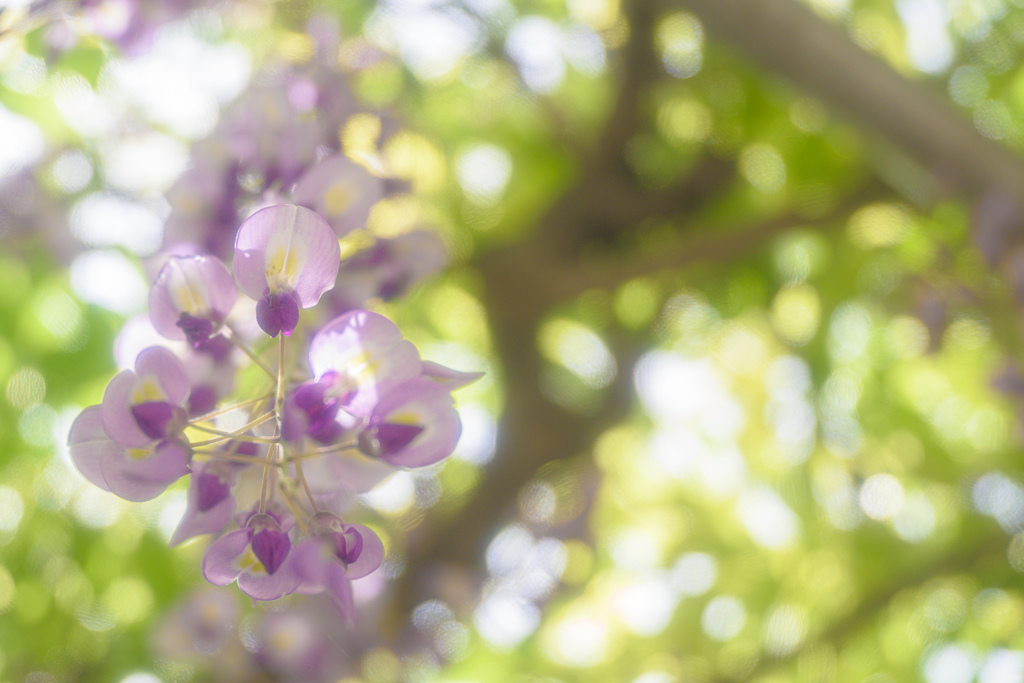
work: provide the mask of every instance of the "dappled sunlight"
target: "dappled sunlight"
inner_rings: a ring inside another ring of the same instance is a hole
[[[108,0],[83,3],[0,3],[0,651],[0,679],[16,681],[407,683],[780,683],[1014,683],[1024,678],[1024,480],[1019,462],[1024,404],[1024,247],[1016,198],[1024,194],[1024,7],[1001,0],[700,0],[663,4],[634,0],[363,0],[320,2]]]

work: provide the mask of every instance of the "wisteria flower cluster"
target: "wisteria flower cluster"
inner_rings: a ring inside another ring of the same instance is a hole
[[[375,152],[360,152],[358,164],[340,144],[339,133],[354,116],[363,114],[343,75],[331,66],[327,54],[337,57],[331,36],[319,36],[318,45],[322,56],[308,66],[289,66],[267,75],[227,111],[211,136],[193,146],[190,167],[166,194],[170,209],[165,228],[169,242],[199,245],[210,254],[227,259],[239,218],[271,204],[292,203],[313,210],[330,224],[339,238],[365,226],[374,204],[408,191],[409,182],[389,175],[388,165],[379,147],[400,128],[394,119],[374,113],[380,129]],[[442,268],[444,247],[432,230],[413,230],[391,237],[373,236],[374,247],[345,259],[338,283],[320,306],[336,313],[363,306],[368,298],[388,300],[399,296],[413,283]]]
[[[100,405],[88,407],[75,420],[69,434],[70,455],[81,473],[95,485],[130,501],[151,500],[184,475],[190,475],[186,512],[172,538],[172,545],[202,534],[220,535],[207,548],[202,564],[203,575],[214,585],[234,583],[254,600],[274,600],[289,593],[328,593],[346,616],[353,614],[351,582],[376,570],[384,557],[383,543],[370,528],[342,520],[338,494],[364,491],[396,468],[424,467],[452,454],[462,429],[451,391],[479,377],[422,360],[417,350],[386,317],[363,309],[351,309],[323,325],[308,341],[308,365],[296,362],[300,310],[314,307],[339,278],[340,254],[338,239],[328,222],[315,211],[296,205],[273,205],[254,213],[236,231],[232,270],[212,255],[171,256],[151,288],[149,312],[154,329],[169,340],[186,342],[190,352],[183,358],[160,345],[141,351],[132,370],[124,370],[110,381]],[[255,301],[255,321],[266,336],[278,339],[277,365],[260,357],[228,321],[240,293]],[[236,347],[265,375],[264,388],[254,396],[233,397]]]

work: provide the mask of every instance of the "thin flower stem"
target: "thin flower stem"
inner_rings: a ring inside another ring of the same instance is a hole
[[[296,520],[301,532],[306,536],[310,535],[304,518],[308,516],[286,488],[283,482],[279,482],[277,488],[281,493],[285,504]]]
[[[321,457],[325,455],[340,453],[346,451],[354,451],[359,450],[357,446],[353,444],[333,448],[329,450],[323,450],[315,449],[311,451],[307,451],[293,455],[288,459],[293,462],[310,460]]]
[[[234,432],[222,435],[205,441],[190,443],[193,448],[211,445],[234,439],[241,440],[259,440],[258,443],[263,441],[263,437],[243,437],[242,435],[247,431],[273,418],[275,413],[268,413],[245,425]]]
[[[235,440],[244,442],[257,443],[277,443],[277,438],[273,437],[262,437],[246,435],[234,436]],[[218,436],[232,436],[232,433],[230,433],[198,425],[189,425],[194,429]]]
[[[189,426],[194,429],[210,434],[220,436],[224,436],[228,434],[222,430],[206,427],[198,424],[191,424],[190,422]]]
[[[269,477],[269,488],[271,491],[279,484],[279,473],[284,470],[285,465],[283,457],[275,461],[275,466],[270,468]]]
[[[358,442],[355,441],[350,442],[321,447],[312,450],[310,453],[320,455],[333,453],[348,450],[358,449]]]
[[[197,450],[193,450],[193,456],[199,456],[205,458],[209,461],[225,461],[239,463],[249,465],[253,464],[257,462],[255,458],[239,455],[235,455],[221,451]]]
[[[272,397],[269,393],[261,397],[253,399],[208,413],[188,421],[190,425],[195,426],[199,423],[208,421],[213,418],[232,411],[248,407]]]
[[[225,336],[238,348],[242,351],[272,379],[274,379],[274,374],[268,366],[260,360],[256,354],[246,345],[239,339],[231,328],[225,326]]]
[[[312,509],[315,514],[319,511],[313,495],[308,484],[301,466],[301,461],[297,460],[294,461],[299,480],[309,500]]]
[[[282,401],[285,383],[284,379],[285,349],[285,337],[283,333],[279,335],[279,359],[277,377],[277,382],[275,396],[276,400],[275,405],[277,411],[280,417],[283,417],[283,410]]]
[[[272,456],[275,450],[275,445],[270,445],[268,449],[266,458],[264,462],[263,472],[261,486],[261,492],[258,510],[259,514],[265,513],[267,498],[269,477],[269,473],[272,463]]]

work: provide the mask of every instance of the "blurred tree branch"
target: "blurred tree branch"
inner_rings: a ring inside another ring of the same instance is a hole
[[[588,452],[599,433],[625,416],[632,400],[631,369],[641,349],[635,341],[616,349],[619,376],[598,414],[578,416],[547,400],[537,388],[544,364],[536,345],[536,332],[549,312],[591,288],[611,288],[631,278],[701,260],[729,258],[760,247],[792,227],[806,224],[806,217],[784,216],[735,230],[703,231],[669,252],[596,260],[579,258],[585,245],[614,243],[616,237],[652,219],[677,218],[694,212],[733,182],[733,163],[709,156],[698,161],[693,172],[681,182],[666,188],[646,188],[631,172],[623,154],[627,144],[644,125],[642,102],[651,84],[663,76],[653,48],[653,31],[660,10],[689,9],[699,15],[711,34],[739,45],[758,63],[788,79],[868,129],[876,132],[937,177],[943,190],[976,199],[991,189],[1016,195],[1024,191],[1024,162],[1007,149],[984,137],[925,85],[905,80],[879,59],[862,51],[841,31],[792,0],[663,0],[657,5],[638,1],[626,5],[632,36],[623,50],[619,97],[595,149],[581,160],[584,171],[578,183],[558,200],[526,238],[481,256],[476,262],[483,279],[485,300],[506,384],[507,402],[500,426],[496,456],[470,501],[447,520],[435,520],[418,530],[409,549],[408,567],[396,590],[395,609],[404,614],[421,598],[417,578],[434,565],[478,565],[490,534],[512,513],[519,490],[547,462]],[[822,637],[835,638],[867,617],[905,586],[919,579],[911,577],[862,602],[848,618]],[[875,186],[855,193],[818,223],[838,218],[880,193]],[[946,570],[951,558],[922,570],[922,577]]]
[[[1024,160],[1004,146],[980,134],[971,123],[926,84],[905,79],[881,59],[860,49],[841,27],[826,22],[796,0],[661,0],[660,5],[664,10],[683,9],[695,12],[712,36],[736,46],[753,61],[823,101],[838,114],[880,135],[935,176],[945,190],[976,199],[991,190],[1015,199],[1024,195]]]
[[[489,536],[512,511],[519,491],[545,462],[587,452],[601,432],[624,417],[632,402],[632,366],[640,350],[623,339],[614,345],[618,375],[597,414],[578,415],[550,402],[538,389],[544,362],[537,347],[536,332],[549,311],[581,294],[580,252],[588,243],[613,241],[618,234],[651,219],[690,213],[725,189],[733,180],[733,164],[710,156],[699,159],[688,177],[670,188],[644,188],[625,163],[624,148],[643,126],[642,101],[649,84],[662,76],[653,52],[654,16],[645,2],[630,3],[631,38],[623,52],[619,97],[596,147],[580,160],[584,172],[578,183],[554,204],[526,238],[481,256],[476,263],[484,282],[484,297],[506,385],[506,406],[501,419],[496,455],[471,499],[449,519],[423,526],[411,540],[407,569],[396,591],[395,608],[402,614],[415,605],[421,587],[412,585],[425,568],[439,564],[478,565]]]

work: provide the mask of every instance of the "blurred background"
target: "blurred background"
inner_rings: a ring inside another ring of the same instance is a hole
[[[749,681],[1010,683],[1024,681],[1024,471],[1021,460],[1024,269],[1024,2],[1013,0],[314,0],[5,2],[0,13],[0,680],[37,683],[244,680],[490,683]],[[384,180],[368,196],[368,217],[342,246],[354,255],[371,242],[426,230],[443,244],[444,259],[424,250],[417,284],[401,297],[376,303],[431,360],[488,374],[457,395],[464,433],[454,457],[434,467],[395,474],[364,496],[360,521],[376,529],[389,549],[383,570],[357,584],[358,626],[342,633],[303,596],[255,606],[233,587],[210,589],[199,574],[205,539],[167,548],[186,501],[184,481],[151,503],[129,504],[88,484],[70,464],[65,444],[70,422],[137,353],[153,265],[172,241],[234,229],[255,202],[284,189],[272,178],[305,150],[311,160],[337,150]],[[242,147],[266,162],[260,169],[239,162]]]

